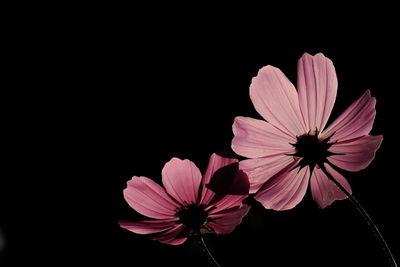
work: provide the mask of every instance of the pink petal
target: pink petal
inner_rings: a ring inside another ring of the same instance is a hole
[[[376,113],[375,106],[376,102],[375,98],[370,96],[370,92],[368,89],[361,97],[354,102],[321,134],[326,137],[333,134],[331,141],[343,141],[352,139],[360,137],[367,134],[371,131],[375,117]]]
[[[239,170],[239,163],[233,163],[223,167],[216,171],[210,181],[206,186],[210,189],[216,193],[217,197],[220,197],[226,195],[248,195],[249,191],[249,187],[250,187],[247,175],[241,170]]]
[[[331,113],[336,98],[337,88],[337,79],[335,69],[332,61],[321,53],[314,56],[305,53],[298,62],[297,86],[299,97],[299,105],[308,130],[313,130],[317,128],[318,130],[322,131]]]
[[[177,221],[165,220],[143,220],[145,221],[129,222],[122,222],[124,221],[119,222],[119,223],[121,227],[138,234],[148,234],[160,232],[167,230],[175,226],[176,222]]]
[[[167,192],[175,199],[182,204],[189,204],[197,202],[198,194],[199,189],[202,177],[200,172],[194,163],[188,160],[182,160],[177,158],[173,158],[167,163],[166,163],[162,171],[162,180]]]
[[[212,228],[215,233],[220,234],[227,234],[231,233],[236,226],[240,224],[243,218],[248,212],[250,208],[249,206],[245,205],[243,205],[243,206],[232,211],[222,214],[211,216],[210,217],[214,219],[208,223],[207,224],[208,227]]]
[[[156,234],[152,239],[155,240],[160,241],[160,242],[172,245],[179,245],[183,243],[187,240],[187,237],[183,236],[183,237],[179,235],[184,231],[185,227],[181,224],[177,224],[177,225],[167,231]]]
[[[268,209],[281,210],[285,210],[290,209],[296,206],[303,198],[306,192],[310,176],[310,172],[309,167],[305,167],[299,171],[299,168],[292,169],[291,171],[285,172],[273,179],[271,179],[261,187],[261,188],[255,196],[255,199],[260,202],[264,207]]]
[[[292,149],[290,143],[296,142],[296,138],[294,136],[290,136],[265,121],[240,116],[235,118],[233,129],[234,137],[232,141],[232,150],[238,154],[246,157],[253,158],[263,157],[281,153],[286,153]]]
[[[123,191],[125,199],[132,208],[143,215],[153,218],[158,219],[170,219],[175,217],[175,209],[179,206],[168,195],[162,187],[150,179],[145,177],[133,177],[127,184],[127,188]]]
[[[320,208],[324,208],[330,205],[333,201],[346,199],[348,197],[330,180],[329,180],[325,173],[319,168],[315,168],[310,181],[310,185],[313,198],[317,203]],[[352,193],[351,187],[345,178],[341,174],[337,172],[331,167],[327,164],[324,164],[327,170],[349,193]]]
[[[202,192],[202,196],[200,202],[200,203],[204,204],[208,204],[215,195],[215,193],[211,190],[206,187],[206,185],[210,183],[211,178],[216,171],[223,167],[236,162],[239,161],[236,159],[227,157],[223,157],[217,154],[213,153],[210,158],[208,165],[208,166],[202,180],[202,186],[201,184]]]
[[[305,125],[302,117],[300,111],[297,91],[293,85],[279,69],[271,66],[266,66],[259,70],[258,75],[252,79],[252,82],[250,88],[250,97],[255,108],[261,116],[274,126],[293,136],[304,134],[306,131]]]
[[[247,195],[226,195],[214,203],[213,202],[211,213],[215,214],[216,213],[222,212],[236,207],[244,205],[243,204],[243,200],[247,198],[249,196]]]
[[[292,163],[294,163],[294,158],[283,154],[280,155],[272,156],[264,158],[252,159],[244,160],[239,162],[239,168],[244,171],[247,175],[250,183],[250,193],[254,193],[258,191],[260,187],[272,177],[276,174],[282,170],[287,166]]]
[[[375,154],[379,147],[383,139],[383,135],[376,136],[372,136],[368,135],[353,140],[349,140],[344,142],[339,142],[333,145],[329,150],[334,153],[342,154],[344,155],[334,155],[329,157],[328,160],[334,165],[346,170],[351,171],[358,171],[363,169],[367,167],[375,157]]]
[[[267,66],[259,70],[257,76],[253,78],[250,87],[250,97],[257,112],[266,120],[274,126],[280,129],[291,136],[294,136],[302,134],[306,132],[306,130],[304,122],[300,112],[299,102],[297,92],[293,85],[285,76],[280,69],[271,66]]]

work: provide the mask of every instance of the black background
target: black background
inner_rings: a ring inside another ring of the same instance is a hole
[[[384,140],[373,162],[366,170],[346,174],[355,195],[370,213],[397,257],[400,253],[398,206],[398,130],[398,102],[399,44],[389,22],[380,24],[359,22],[342,27],[330,26],[320,31],[318,23],[293,24],[287,29],[276,28],[282,21],[263,21],[244,28],[242,19],[210,21],[210,16],[165,16],[154,22],[156,17],[105,11],[79,14],[69,13],[60,19],[57,12],[47,18],[37,17],[20,25],[13,31],[8,54],[10,58],[5,75],[10,81],[3,99],[6,130],[6,165],[10,170],[3,181],[1,229],[5,239],[1,262],[7,267],[27,263],[33,266],[55,266],[77,264],[116,266],[205,266],[209,264],[197,240],[193,239],[180,246],[165,245],[119,228],[117,221],[142,218],[126,204],[122,195],[126,182],[134,175],[146,176],[160,182],[163,165],[173,157],[189,158],[204,172],[210,155],[216,150],[230,147],[233,118],[238,115],[261,118],[253,108],[248,92],[251,79],[261,67],[269,64],[280,68],[295,85],[297,60],[305,52],[313,54],[321,52],[334,61],[339,82],[337,99],[331,118],[335,118],[368,88],[377,99],[377,114],[372,134],[384,134]],[[293,210],[277,212],[264,209],[256,204],[231,235],[207,236],[207,242],[222,266],[385,266],[385,258],[369,229],[348,201],[337,201],[325,209],[319,210],[308,191],[303,201]]]

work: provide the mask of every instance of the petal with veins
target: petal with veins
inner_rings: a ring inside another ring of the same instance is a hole
[[[260,115],[271,124],[290,136],[294,137],[307,132],[300,110],[297,91],[293,85],[279,69],[271,66],[266,66],[259,70],[257,76],[253,78],[250,87],[250,97],[255,108]]]
[[[383,135],[376,136],[372,136],[368,135],[356,139],[343,142],[339,142],[333,145],[329,150],[334,153],[341,154],[339,155],[333,155],[328,158],[329,161],[336,166],[349,171],[358,171],[363,169],[367,167],[372,161],[375,157],[375,154],[379,147],[383,139]]]
[[[202,176],[199,170],[194,163],[188,160],[182,160],[177,158],[173,158],[167,163],[166,163],[162,171],[162,181],[169,195],[170,195],[175,199],[182,204],[186,204],[197,203],[198,193],[200,186]]]
[[[320,208],[324,208],[332,203],[333,201],[346,199],[348,197],[330,180],[329,180],[325,173],[319,168],[315,168],[313,172],[312,176],[310,180],[310,186],[313,198],[317,203]],[[330,174],[350,193],[352,193],[351,187],[345,178],[331,167],[327,164],[325,164],[325,167]]]
[[[162,187],[150,179],[145,177],[133,177],[127,184],[127,188],[123,191],[125,199],[132,208],[143,215],[153,218],[158,219],[169,219],[174,218],[175,214],[175,210],[178,206],[165,191]]]
[[[297,86],[299,97],[299,105],[308,130],[319,129],[317,130],[322,131],[330,115],[335,102],[337,91],[337,80],[335,68],[331,60],[320,53],[314,56],[305,53],[298,61]]]

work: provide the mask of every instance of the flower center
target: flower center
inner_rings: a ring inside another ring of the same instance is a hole
[[[308,133],[297,137],[297,143],[291,145],[295,147],[295,153],[289,155],[299,157],[301,158],[299,163],[300,169],[306,166],[310,166],[311,171],[314,169],[315,165],[321,165],[325,162],[327,162],[327,157],[336,154],[327,150],[335,143],[328,143],[332,135],[324,139],[318,137],[319,133],[316,129],[314,134]]]
[[[182,207],[177,211],[177,215],[179,218],[180,222],[186,226],[187,227],[194,230],[198,230],[205,224],[207,220],[208,213],[209,212],[205,211],[204,207],[195,205],[194,204],[190,204],[190,205]]]

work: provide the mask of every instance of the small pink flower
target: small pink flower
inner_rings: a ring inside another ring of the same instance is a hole
[[[351,187],[344,177],[333,168],[331,164],[348,171],[358,171],[367,167],[375,157],[375,153],[381,144],[383,136],[369,136],[374,120],[376,99],[367,91],[344,111],[338,118],[325,128],[336,98],[337,88],[337,77],[332,61],[320,53],[314,56],[305,53],[298,62],[297,90],[279,69],[271,66],[263,67],[252,81],[250,88],[250,97],[255,108],[266,121],[259,120],[246,117],[236,117],[233,126],[234,138],[232,142],[232,149],[238,154],[251,159],[240,161],[240,168],[248,175],[250,182],[250,193],[256,193],[255,199],[262,203],[265,208],[280,210],[292,209],[303,199],[310,182],[312,197],[322,209],[336,200],[346,199],[345,194],[331,181],[327,177],[320,167],[324,167],[345,189],[351,193]]]
[[[129,205],[135,210],[143,215],[154,219],[135,222],[120,222],[120,226],[137,234],[150,234],[149,237],[160,242],[176,245],[181,244],[186,241],[187,237],[193,234],[206,233],[228,234],[238,225],[249,210],[249,206],[242,203],[244,199],[248,196],[249,184],[246,176],[241,175],[239,171],[234,173],[229,186],[233,189],[223,194],[214,192],[206,187],[215,177],[224,178],[224,169],[228,169],[231,175],[230,167],[237,163],[237,159],[225,158],[213,153],[209,161],[208,167],[203,177],[193,162],[176,158],[172,158],[164,167],[162,171],[162,181],[165,189],[147,177],[134,177],[127,183],[127,187],[124,191],[124,196]],[[240,187],[241,194],[234,195],[238,191],[236,187]]]

